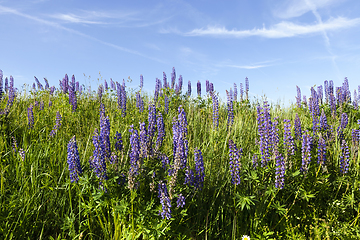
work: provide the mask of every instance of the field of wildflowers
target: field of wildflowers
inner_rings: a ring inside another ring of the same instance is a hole
[[[297,87],[296,103],[286,108],[270,104],[264,99],[249,99],[249,82],[247,78],[239,86],[239,96],[236,83],[227,92],[227,101],[222,103],[213,83],[195,83],[196,91],[192,92],[192,82],[188,82],[187,89],[183,90],[183,79],[181,75],[177,79],[174,67],[170,79],[163,72],[163,80],[156,79],[154,94],[143,92],[143,76],[138,87],[133,89],[126,86],[127,82],[101,81],[96,91],[65,75],[58,86],[52,86],[44,79],[45,86],[35,77],[34,84],[21,90],[14,88],[14,78],[4,79],[0,69],[0,239],[242,239],[360,239],[359,221],[360,209],[359,154],[360,126],[359,98],[356,91],[351,95],[347,78],[340,87],[335,87],[332,81],[325,81],[323,86],[311,89],[311,97],[301,96],[301,90]]]

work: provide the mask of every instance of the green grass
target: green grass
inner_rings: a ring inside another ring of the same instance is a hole
[[[360,239],[359,223],[360,209],[358,143],[351,142],[351,129],[360,129],[356,122],[360,117],[360,112],[348,104],[338,106],[336,116],[331,116],[329,105],[323,104],[319,107],[324,110],[335,137],[327,142],[327,158],[326,167],[317,165],[317,142],[314,141],[308,174],[301,173],[301,141],[295,140],[296,149],[295,155],[290,157],[292,167],[286,170],[284,189],[275,189],[275,161],[273,157],[267,167],[253,167],[252,160],[253,154],[260,154],[256,107],[260,100],[234,102],[234,124],[227,126],[227,103],[219,103],[219,128],[213,129],[212,100],[210,96],[194,98],[179,94],[170,89],[163,90],[170,100],[168,114],[164,108],[164,95],[159,98],[155,108],[163,114],[166,134],[162,147],[158,150],[173,162],[173,138],[172,131],[173,117],[177,118],[179,105],[185,109],[188,125],[188,166],[194,168],[194,148],[200,149],[203,155],[205,170],[205,182],[202,190],[183,184],[185,171],[181,169],[174,193],[182,193],[186,198],[185,208],[176,208],[176,196],[172,201],[172,219],[162,219],[159,213],[161,206],[158,196],[158,182],[170,179],[157,156],[144,159],[143,170],[137,180],[139,184],[136,190],[130,191],[126,182],[121,184],[122,174],[127,176],[129,168],[130,135],[129,128],[132,123],[135,129],[139,129],[139,121],[148,124],[148,104],[151,99],[150,94],[142,93],[145,104],[142,114],[135,106],[135,91],[128,89],[126,117],[122,117],[121,112],[117,105],[116,93],[110,90],[104,93],[102,100],[111,124],[110,136],[113,151],[115,142],[113,138],[117,130],[122,134],[124,149],[116,153],[119,160],[117,164],[107,163],[108,180],[104,183],[107,193],[99,187],[99,181],[88,164],[94,149],[92,138],[95,128],[99,129],[99,101],[95,93],[77,93],[78,103],[77,111],[73,112],[67,95],[58,91],[51,97],[48,91],[27,92],[18,93],[8,114],[0,115],[0,239],[240,239],[244,235],[248,235],[253,239]],[[303,129],[307,129],[312,133],[312,120],[307,107],[299,108],[292,105],[286,108],[277,106],[271,107],[272,120],[278,116],[280,141],[279,148],[283,154],[283,119],[290,119],[293,135],[295,114],[299,115]],[[350,149],[350,171],[343,176],[339,169],[340,143],[335,132],[340,123],[340,115],[344,112],[349,115],[349,123],[343,133]],[[67,144],[75,134],[83,172],[78,183],[70,183],[67,159]],[[231,182],[229,167],[229,147],[227,142],[231,139],[243,150],[241,161],[241,183],[235,187]],[[45,103],[42,111],[38,105],[34,107],[34,128],[28,126],[27,108],[36,101]],[[61,126],[54,137],[49,136],[54,125],[57,111],[62,115]],[[0,108],[5,109],[8,96],[4,95],[0,103]],[[12,150],[12,136],[17,140],[17,151]],[[26,156],[23,161],[18,153],[23,148]],[[155,186],[154,191],[150,187],[151,183]],[[155,170],[156,178],[151,176]],[[48,105],[50,98],[53,106]]]

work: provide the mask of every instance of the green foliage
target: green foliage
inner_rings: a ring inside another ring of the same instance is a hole
[[[117,103],[116,92],[109,90],[103,94],[102,100],[111,124],[110,133],[112,150],[115,142],[113,138],[117,130],[122,135],[124,148],[121,152],[115,152],[118,158],[117,164],[107,163],[108,180],[99,188],[99,181],[88,164],[94,149],[92,138],[95,128],[99,129],[99,101],[95,93],[77,93],[78,109],[73,113],[67,93],[55,92],[53,96],[47,91],[42,91],[18,94],[9,113],[0,116],[0,239],[196,239],[240,239],[244,235],[249,235],[253,239],[359,239],[360,196],[359,191],[359,163],[358,144],[351,142],[351,129],[358,128],[356,122],[360,117],[360,112],[348,105],[340,106],[336,115],[332,115],[328,104],[322,105],[333,131],[327,143],[327,161],[325,166],[317,165],[317,147],[312,148],[310,166],[307,174],[301,173],[301,141],[295,141],[296,152],[289,160],[293,164],[286,169],[284,189],[275,189],[275,160],[271,160],[267,167],[254,167],[252,161],[253,154],[259,154],[256,105],[248,100],[234,103],[234,124],[227,128],[227,110],[225,102],[219,105],[219,129],[213,129],[211,96],[193,98],[176,93],[173,89],[165,89],[156,104],[156,109],[163,114],[166,134],[160,152],[173,159],[173,145],[172,130],[173,118],[177,117],[180,104],[184,109],[187,115],[189,148],[188,163],[194,169],[194,148],[202,149],[205,171],[205,182],[201,190],[183,184],[185,176],[182,172],[178,178],[172,205],[172,218],[168,220],[160,217],[161,204],[158,195],[158,182],[170,179],[167,170],[163,169],[159,156],[145,158],[137,190],[130,191],[125,180],[129,170],[130,133],[128,127],[132,124],[139,130],[138,122],[148,122],[148,103],[152,100],[151,96],[141,93],[145,104],[143,113],[138,111],[134,90],[127,94],[127,115],[123,117]],[[279,116],[280,142],[282,142],[283,119],[290,119],[294,129],[295,113],[299,114],[303,128],[312,131],[311,117],[307,109],[293,106],[282,108],[275,106],[271,108],[272,117]],[[350,171],[344,175],[339,172],[340,143],[336,132],[342,111],[349,115],[349,124],[343,133],[350,146]],[[74,134],[77,140],[83,172],[78,183],[70,183],[67,159],[67,144]],[[228,142],[231,138],[243,151],[240,173],[241,183],[235,187],[230,180]],[[53,137],[48,136],[55,124],[57,110],[62,116],[61,126]],[[34,105],[34,127],[29,129],[27,111],[30,104]],[[176,198],[180,192],[187,198],[185,208],[176,208]],[[168,113],[164,109],[165,95],[170,99]],[[0,108],[5,109],[7,97],[0,100]],[[16,152],[12,147],[12,136],[17,140]],[[36,102],[43,101],[45,106],[42,111]],[[20,148],[25,151],[25,160],[19,155]],[[52,106],[47,105],[51,99]]]

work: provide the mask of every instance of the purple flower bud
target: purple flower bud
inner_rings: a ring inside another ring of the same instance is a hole
[[[233,99],[236,103],[237,99],[237,86],[235,82],[234,85],[234,90]]]
[[[236,144],[231,140],[229,140],[229,161],[231,177],[231,181],[235,186],[240,184],[240,158],[242,153],[242,149],[238,150]]]
[[[295,121],[294,126],[295,124],[295,139],[300,141],[302,138],[302,133],[301,122],[299,117],[297,113],[296,114]]]
[[[67,156],[67,162],[69,166],[70,176],[71,182],[78,182],[79,178],[79,176],[82,172],[78,150],[78,149],[75,136],[69,141],[68,145]]]
[[[249,81],[247,77],[245,79],[245,85],[246,99],[248,100],[249,86]]]
[[[310,152],[311,150],[312,138],[307,131],[303,134],[302,143],[302,164],[301,171],[305,173],[306,174],[308,170],[309,164],[311,160],[311,156]]]
[[[171,88],[174,89],[176,77],[175,69],[173,66],[171,76]]]
[[[227,98],[227,109],[228,117],[227,124],[228,128],[233,124],[234,120],[234,119],[233,102],[231,98],[231,97],[230,93],[226,90]]]
[[[211,94],[213,106],[213,129],[218,129],[219,123],[219,103],[217,95],[213,92]]]
[[[166,183],[160,182],[158,186],[158,196],[160,200],[160,202],[162,206],[162,211],[161,209],[159,213],[162,217],[162,219],[170,219],[171,217],[171,203],[168,192],[167,188]]]
[[[191,94],[191,81],[188,81],[188,90],[187,94],[190,98]]]
[[[326,143],[324,139],[320,136],[318,146],[318,159],[317,163],[323,165],[325,165],[326,159]]]
[[[34,124],[34,119],[33,110],[33,106],[32,103],[28,109],[28,125],[30,129],[33,128]]]
[[[50,137],[53,137],[56,133],[59,128],[60,128],[61,124],[62,117],[61,116],[59,112],[60,111],[57,111],[56,116],[56,122],[54,126],[52,131],[50,133]]]
[[[164,88],[168,88],[169,87],[167,81],[167,77],[165,72],[163,72],[163,82]]]
[[[117,151],[121,151],[123,148],[123,143],[121,133],[120,134],[117,130],[114,138],[116,140],[115,145],[115,150]]]
[[[183,208],[185,205],[185,197],[181,194],[179,194],[177,200],[177,208],[181,208],[179,207]]]
[[[156,148],[158,149],[162,146],[163,140],[165,136],[165,128],[162,115],[161,112],[158,112],[157,119],[157,126],[158,134],[156,144]]]
[[[298,108],[301,108],[301,91],[299,87],[297,86],[296,85],[297,89],[297,95],[296,99]]]
[[[275,151],[276,166],[275,179],[275,187],[279,189],[283,189],[284,185],[285,167],[285,163],[284,159],[280,153],[279,153],[277,149]]]
[[[198,97],[201,97],[201,84],[199,80],[197,83],[197,93]]]
[[[141,91],[143,87],[143,75],[140,75],[140,87],[139,85],[140,89]]]

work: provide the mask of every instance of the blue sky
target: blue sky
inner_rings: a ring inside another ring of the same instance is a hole
[[[80,83],[93,86],[93,90],[98,85],[99,71],[103,79],[119,81],[131,77],[134,82],[126,84],[134,89],[138,86],[140,73],[144,76],[144,89],[153,93],[156,77],[161,79],[164,71],[170,79],[172,67],[175,67],[177,76],[182,75],[185,88],[190,79],[195,94],[195,83],[200,79],[205,89],[205,80],[211,81],[224,100],[225,90],[244,82],[245,77],[249,77],[251,97],[266,95],[268,99],[284,103],[295,102],[296,84],[300,87],[303,94],[308,95],[311,86],[323,84],[324,80],[333,80],[336,86],[341,86],[344,77],[348,77],[352,92],[360,83],[360,0],[235,0],[217,1],[193,0],[146,1],[18,0],[0,0],[0,67],[6,76],[13,75],[16,86],[20,89],[23,84],[32,84],[35,76],[41,80],[46,77],[52,85],[58,86],[58,82],[65,74],[74,75]]]

